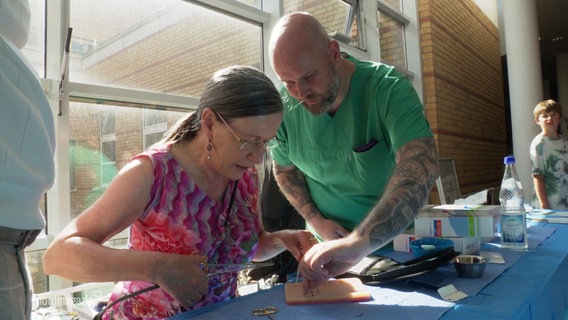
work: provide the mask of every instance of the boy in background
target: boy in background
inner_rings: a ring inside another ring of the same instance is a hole
[[[562,117],[562,109],[559,103],[553,100],[544,100],[536,105],[534,112],[535,122],[541,127],[541,133],[536,136],[533,140],[530,147],[530,155],[534,188],[532,200],[532,207],[535,208],[561,210],[568,210],[568,140],[559,134],[559,127]]]

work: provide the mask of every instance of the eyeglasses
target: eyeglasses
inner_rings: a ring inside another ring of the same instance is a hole
[[[215,112],[216,114],[222,121],[240,144],[240,150],[257,150],[261,145],[263,149],[271,149],[277,146],[279,142],[276,137],[270,139],[265,141],[258,139],[244,139],[239,136],[236,132],[228,123],[219,113]]]

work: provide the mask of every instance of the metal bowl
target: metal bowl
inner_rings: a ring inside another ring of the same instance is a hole
[[[486,263],[486,259],[480,256],[472,255],[461,255],[456,257],[452,260],[459,277],[470,278],[479,278],[483,274],[485,267]]]

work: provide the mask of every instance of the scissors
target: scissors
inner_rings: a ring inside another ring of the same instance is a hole
[[[207,277],[220,274],[241,271],[241,270],[252,269],[260,267],[270,266],[274,264],[272,262],[254,263],[232,264],[217,264],[207,263],[206,261],[201,263],[201,267],[207,275]]]
[[[272,320],[276,320],[270,315],[277,313],[278,311],[276,307],[272,306],[269,306],[265,308],[254,309],[252,313],[254,317],[255,316],[266,316],[270,319]]]

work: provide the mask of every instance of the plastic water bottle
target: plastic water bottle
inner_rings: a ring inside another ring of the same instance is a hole
[[[527,235],[526,218],[524,207],[524,194],[522,186],[515,168],[515,160],[514,156],[508,156],[504,158],[505,170],[502,181],[499,196],[502,212],[500,224],[501,234],[501,248],[509,249],[524,250],[528,247]]]

